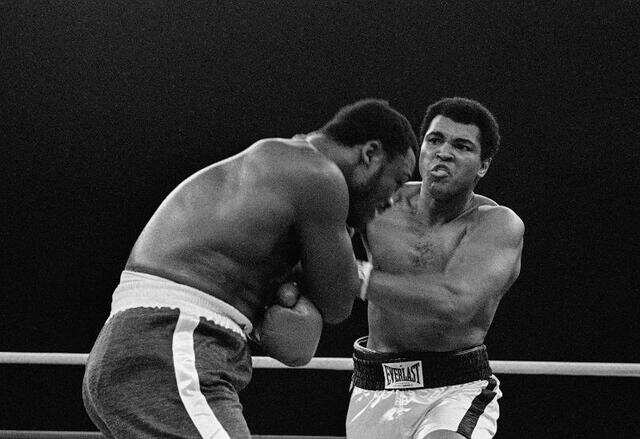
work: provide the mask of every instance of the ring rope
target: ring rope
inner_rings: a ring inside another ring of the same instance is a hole
[[[0,430],[0,439],[106,439],[100,432],[61,431],[46,431],[24,430]],[[252,439],[344,439],[344,437],[328,436],[298,436],[288,435],[284,436],[278,435],[252,435]]]
[[[508,374],[513,374],[599,376],[640,377],[640,363],[571,362],[531,361],[509,361],[491,360],[490,364],[492,369],[495,373]],[[59,365],[85,365],[89,354],[73,353],[10,352],[0,352],[0,364],[36,364]],[[255,356],[253,360],[253,368],[276,369],[284,368],[289,369],[312,369],[342,371],[353,371],[353,360],[349,358],[325,357],[314,357],[308,365],[291,368],[276,360],[269,357]]]

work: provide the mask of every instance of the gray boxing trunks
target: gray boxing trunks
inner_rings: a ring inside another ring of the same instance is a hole
[[[246,334],[251,331],[251,322],[236,309],[201,291],[152,275],[124,271],[113,296],[111,313],[100,333],[89,356],[82,385],[83,400],[89,417],[107,438],[157,438],[161,437],[226,439],[231,438],[251,438],[243,414],[237,393],[249,383],[253,371],[246,341]]]

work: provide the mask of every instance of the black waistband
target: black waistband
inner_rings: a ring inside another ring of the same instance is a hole
[[[379,353],[366,348],[367,337],[362,337],[355,341],[353,358],[354,362],[353,385],[360,388],[371,390],[432,388],[455,385],[478,380],[488,379],[492,374],[485,345],[481,345],[458,352],[417,352],[395,353]]]

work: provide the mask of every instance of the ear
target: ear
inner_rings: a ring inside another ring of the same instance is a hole
[[[487,158],[481,162],[482,165],[480,169],[477,174],[479,178],[482,178],[487,172],[490,166],[491,162],[491,158]]]
[[[360,160],[368,167],[377,165],[382,163],[384,159],[384,151],[381,142],[377,140],[371,140],[362,145],[360,153]]]

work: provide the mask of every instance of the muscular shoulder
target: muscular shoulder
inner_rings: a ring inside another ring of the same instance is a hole
[[[330,160],[314,148],[306,141],[298,139],[268,138],[255,143],[250,149],[253,156],[261,161],[268,162],[273,172],[279,173],[278,178],[283,178],[287,181],[295,181],[302,183],[309,181],[319,183],[344,183],[344,178],[338,167]]]
[[[273,138],[262,140],[254,145],[256,155],[262,158],[270,163],[271,171],[270,178],[286,192],[290,195],[295,205],[307,209],[337,209],[346,211],[348,207],[348,188],[344,176],[336,164],[305,141],[300,139],[292,139]]]
[[[517,245],[521,242],[524,232],[524,224],[520,217],[512,210],[506,206],[502,206],[485,197],[482,197],[490,202],[480,205],[477,210],[476,220],[473,225],[475,229],[481,231],[495,239],[502,241],[506,244]]]

